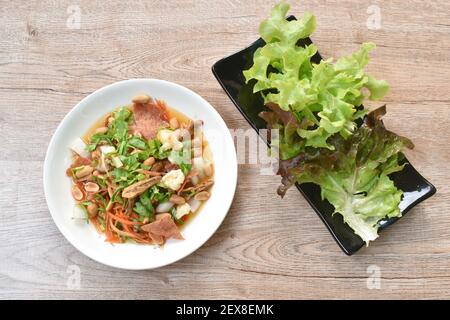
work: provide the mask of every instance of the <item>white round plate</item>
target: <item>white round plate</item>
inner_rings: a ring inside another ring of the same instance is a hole
[[[183,258],[195,251],[211,237],[223,221],[233,200],[237,181],[237,158],[232,137],[224,121],[213,107],[195,92],[177,84],[157,79],[133,79],[115,83],[102,88],[89,95],[76,105],[65,117],[56,130],[49,144],[44,165],[44,187],[46,200],[53,219],[62,234],[80,251],[89,257],[103,264],[124,269],[151,269],[170,264]],[[91,126],[104,115],[120,106],[129,105],[133,96],[145,93],[154,98],[164,100],[168,106],[183,113],[192,119],[200,119],[204,121],[204,134],[211,148],[215,169],[214,184],[211,190],[211,197],[202,208],[182,230],[185,240],[169,239],[163,247],[129,243],[112,245],[104,240],[104,236],[98,233],[93,226],[72,218],[72,212],[75,204],[71,194],[71,182],[65,173],[71,162],[71,153],[69,146],[78,138],[84,135]]]

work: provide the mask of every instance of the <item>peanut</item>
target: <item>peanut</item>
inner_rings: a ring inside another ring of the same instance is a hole
[[[213,168],[212,164],[208,164],[204,166],[204,172],[206,176],[211,177],[213,174]]]
[[[98,211],[98,207],[95,203],[91,203],[87,206],[87,210],[90,218],[94,218],[97,215]]]
[[[72,195],[75,200],[80,201],[82,200],[84,196],[82,192],[78,187],[79,186],[74,185],[72,188]]]
[[[150,97],[146,95],[138,95],[134,97],[133,96],[132,102],[135,103],[144,104],[149,102],[150,101]]]
[[[95,133],[100,133],[102,134],[107,132],[108,131],[108,127],[104,126],[106,127],[100,127],[95,130]]]
[[[99,185],[93,182],[87,182],[84,186],[85,190],[88,192],[95,192],[99,191],[100,188]]]
[[[170,119],[169,122],[170,128],[174,130],[179,128],[179,120],[178,122],[177,118],[174,117]]]
[[[143,164],[147,166],[151,166],[155,163],[155,159],[154,157],[150,157],[144,161]]]
[[[85,166],[75,172],[75,177],[79,179],[88,176],[86,175],[90,175],[93,171],[94,170],[91,166],[87,165],[88,166]]]
[[[164,166],[162,162],[157,162],[152,166],[151,170],[152,168],[152,171],[157,172],[162,171],[164,168]]]
[[[209,199],[210,195],[211,194],[207,191],[202,191],[198,193],[193,197],[197,200],[200,201],[205,201]]]
[[[182,197],[178,195],[174,194],[170,197],[169,201],[175,204],[180,205],[185,203],[187,201]]]

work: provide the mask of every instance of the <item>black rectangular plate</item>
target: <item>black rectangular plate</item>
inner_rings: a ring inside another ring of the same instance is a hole
[[[260,94],[252,94],[253,83],[246,84],[242,71],[251,67],[253,63],[253,55],[257,48],[262,47],[265,43],[261,38],[248,47],[228,57],[222,59],[215,63],[212,68],[213,74],[236,107],[254,129],[258,132],[266,127],[265,121],[257,115],[264,109],[263,100]],[[307,183],[296,186],[322,220],[342,250],[348,255],[353,254],[366,244],[348,225],[343,222],[342,216],[338,214],[332,215],[334,208],[328,201],[320,199],[320,189],[317,185]],[[436,188],[416,171],[412,165],[404,157],[405,168],[401,171],[390,175],[396,186],[405,193],[400,204],[402,216],[406,214],[414,206],[435,194]],[[380,231],[397,221],[399,218],[384,219],[380,224]],[[322,58],[318,52],[311,60],[315,63],[319,63]],[[312,43],[310,38],[302,40],[301,46]],[[295,19],[292,15],[288,20]]]

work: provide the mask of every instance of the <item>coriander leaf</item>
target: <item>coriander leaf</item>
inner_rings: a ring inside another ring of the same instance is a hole
[[[139,137],[135,136],[133,136],[128,142],[129,145],[136,148],[144,150],[147,146],[147,144],[145,140]]]
[[[150,198],[150,194],[148,190],[147,191],[143,193],[139,196],[139,200],[135,203],[135,205],[133,209],[140,217],[140,221],[142,221],[146,218],[147,218],[151,221],[153,221],[155,212]]]
[[[87,151],[90,152],[94,151],[97,147],[97,144],[95,143],[91,143],[87,145],[86,148]]]
[[[136,176],[136,179],[140,181],[140,180],[144,180],[146,177],[144,174],[140,173]]]
[[[122,107],[120,108],[114,112],[114,118],[115,120],[128,122],[131,118],[132,114],[130,110],[126,107]]]
[[[125,154],[127,150],[127,143],[126,138],[122,138],[125,140],[120,141],[119,139],[118,153],[121,155],[125,155]]]
[[[154,155],[158,153],[161,146],[161,142],[160,141],[156,139],[153,139],[148,141],[149,151],[152,155]]]
[[[158,159],[166,159],[168,156],[170,151],[169,150],[165,151],[161,150],[161,146],[162,146],[161,142],[158,139],[148,140],[148,147],[149,155],[154,157]]]
[[[148,211],[145,207],[141,202],[136,202],[133,210],[141,216],[146,216],[148,213]]]
[[[190,148],[186,148],[179,151],[171,151],[169,157],[168,155],[168,160],[172,163],[178,165],[183,172],[185,176],[189,173],[192,167],[191,162],[191,150]]]
[[[123,182],[129,180],[129,173],[125,168],[121,167],[122,168],[114,168],[112,171],[112,175],[114,178],[114,182],[118,183]]]
[[[158,186],[159,185],[154,185],[156,186],[151,187],[148,191],[150,199],[153,203],[159,203],[167,201],[170,197],[171,193],[170,191]]]
[[[86,150],[90,152],[94,151],[97,147],[100,142],[107,142],[108,144],[112,144],[110,133],[111,132],[106,132],[108,133],[97,133],[91,136],[90,140],[90,144],[87,145]]]
[[[190,172],[192,168],[192,164],[188,163],[190,164],[186,163],[183,162],[179,164],[179,166],[185,176]]]
[[[176,211],[176,207],[172,207],[172,210],[171,208],[170,213],[174,221],[177,225],[183,225],[184,223],[185,222],[181,219],[178,219],[176,215],[177,209]]]
[[[128,122],[131,117],[131,111],[126,108],[127,107],[123,107],[118,110],[114,112],[114,119],[111,124],[109,130],[111,131],[111,135],[115,140],[118,144],[123,144],[123,142],[127,140],[128,134]],[[122,146],[122,150],[118,153],[123,154],[124,152],[124,146]]]

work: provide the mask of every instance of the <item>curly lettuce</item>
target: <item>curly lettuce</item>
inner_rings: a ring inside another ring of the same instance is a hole
[[[294,156],[302,151],[307,147],[334,149],[333,145],[329,143],[329,138],[335,134],[339,134],[344,138],[348,138],[357,127],[355,121],[364,116],[364,112],[357,110],[365,98],[376,100],[382,98],[389,90],[388,84],[365,73],[364,68],[369,60],[369,52],[376,47],[374,43],[364,43],[357,52],[349,56],[338,59],[334,64],[332,59],[322,60],[319,64],[315,64],[310,60],[317,52],[316,46],[312,44],[305,46],[298,45],[299,41],[310,36],[316,27],[316,21],[313,15],[307,13],[299,20],[287,21],[285,17],[289,9],[289,5],[283,2],[274,7],[270,17],[261,23],[259,30],[262,38],[267,44],[255,51],[252,67],[243,72],[247,83],[252,79],[257,80],[253,88],[254,93],[260,92],[264,98],[265,103],[276,103],[282,110],[291,112],[299,122],[307,121],[307,125],[296,129],[293,133],[299,138],[295,138],[296,146],[282,145],[280,149],[282,158]],[[367,98],[363,91],[369,92]]]
[[[386,129],[380,119],[386,110],[384,106],[368,114],[363,123],[349,139],[345,140],[341,137],[335,136],[331,142],[334,147],[334,151],[328,150],[312,153],[305,153],[282,163],[281,170],[284,185],[279,189],[280,194],[284,192],[290,184],[311,182],[321,186],[321,197],[327,200],[335,207],[335,213],[341,214],[344,220],[367,244],[378,237],[377,231],[381,219],[401,216],[399,205],[403,193],[394,184],[388,175],[403,169],[403,165],[399,165],[400,152],[406,148],[413,148],[413,144],[409,139],[400,136]]]
[[[368,244],[377,238],[379,225],[383,219],[401,216],[399,205],[403,195],[390,178],[390,174],[402,170],[404,166],[399,164],[404,149],[413,147],[413,142],[386,129],[381,120],[386,111],[385,106],[369,113],[362,106],[364,99],[377,100],[382,98],[389,92],[389,85],[383,80],[377,80],[363,70],[369,61],[369,54],[376,46],[372,43],[363,43],[358,51],[348,56],[340,58],[334,62],[330,59],[314,63],[318,49],[312,44],[302,46],[315,29],[316,23],[314,16],[307,12],[300,20],[287,21],[285,17],[290,6],[283,2],[274,7],[269,18],[261,23],[259,31],[266,44],[255,51],[252,68],[242,71],[247,82],[254,83],[253,92],[262,94],[267,110],[259,114],[266,122],[269,129],[277,129],[279,134],[276,141],[271,141],[272,147],[276,146],[281,157],[279,173],[282,177],[282,184],[277,192],[282,196],[293,183],[314,183],[321,187],[321,198],[334,205],[334,214],[340,214],[347,225]]]

